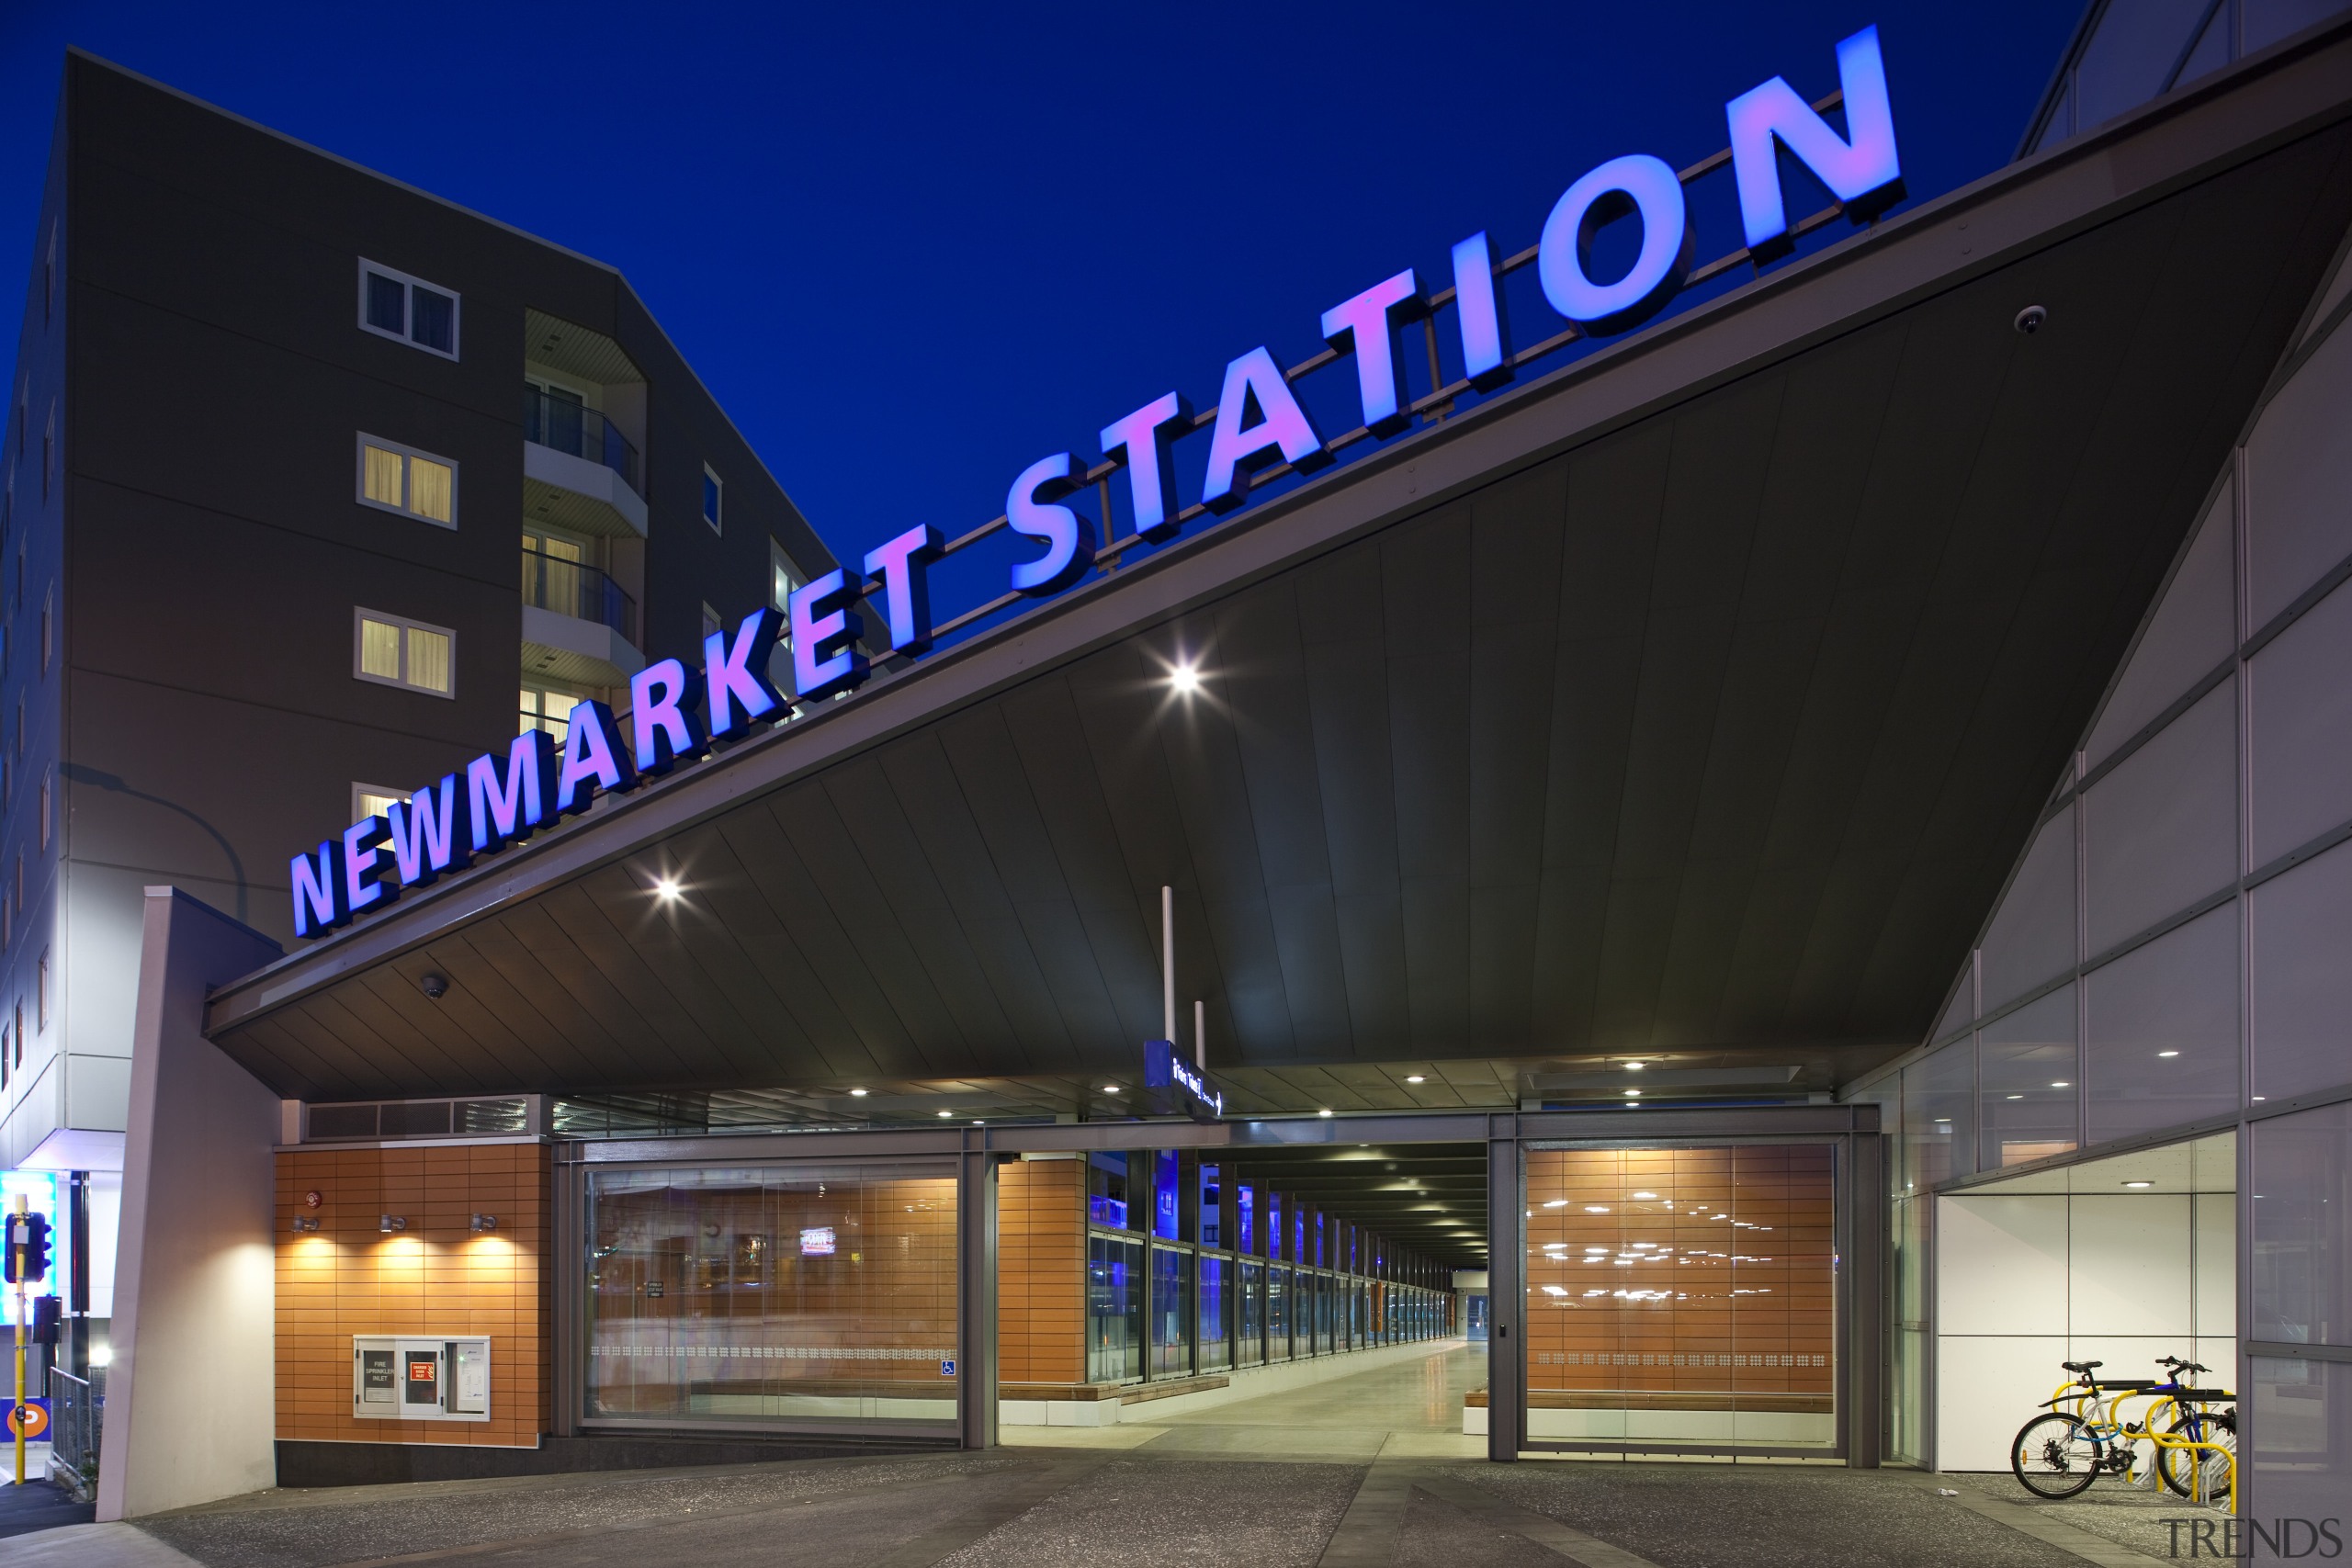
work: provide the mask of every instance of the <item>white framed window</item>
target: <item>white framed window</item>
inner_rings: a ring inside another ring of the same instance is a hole
[[[358,321],[362,330],[398,341],[452,360],[458,359],[460,296],[453,290],[363,258],[358,261],[359,306]]]
[[[354,608],[354,676],[359,680],[447,697],[454,697],[454,631],[365,608]]]
[[[47,1032],[51,1019],[50,951],[45,947],[39,957],[37,975],[37,1013],[39,1029],[43,1032]],[[21,1050],[21,1030],[17,1047]]]
[[[52,828],[51,819],[53,770],[44,770],[39,795],[38,838],[40,850],[44,853],[49,850]]]
[[[722,522],[723,511],[723,481],[707,464],[703,468],[703,490],[702,511],[703,519],[714,533],[723,533]]]
[[[458,462],[361,432],[357,436],[356,499],[364,505],[398,513],[454,529],[457,525]]]

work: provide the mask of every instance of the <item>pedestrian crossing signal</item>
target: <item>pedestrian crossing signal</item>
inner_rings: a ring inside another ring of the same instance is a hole
[[[32,1283],[45,1280],[51,1262],[51,1232],[46,1216],[33,1212],[7,1214],[5,1256],[5,1280],[9,1283]]]

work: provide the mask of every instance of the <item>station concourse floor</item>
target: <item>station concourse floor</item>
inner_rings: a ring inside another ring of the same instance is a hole
[[[2212,1535],[2217,1515],[2155,1497],[2096,1487],[2078,1503],[2034,1503],[2007,1476],[1954,1476],[1807,1463],[1532,1460],[1496,1466],[1461,1451],[1460,1396],[1483,1375],[1482,1353],[1439,1345],[1427,1357],[1162,1421],[1095,1428],[1008,1428],[1015,1441],[988,1450],[266,1493],[120,1524],[67,1526],[0,1540],[6,1568],[369,1568],[432,1564],[511,1568],[2067,1568],[2086,1562],[2116,1567],[2192,1556],[2198,1524]]]

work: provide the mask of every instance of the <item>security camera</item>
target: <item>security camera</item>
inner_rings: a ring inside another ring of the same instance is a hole
[[[422,977],[421,984],[424,993],[430,998],[437,1000],[446,995],[449,987],[449,983],[446,977],[436,973],[429,973]]]
[[[2048,314],[2046,309],[2039,305],[2030,305],[2020,310],[2015,318],[2013,324],[2016,331],[2022,334],[2032,335],[2045,323]]]

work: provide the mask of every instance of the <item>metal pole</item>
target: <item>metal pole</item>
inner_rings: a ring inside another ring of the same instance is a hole
[[[1163,964],[1163,1037],[1173,1045],[1177,1033],[1176,1018],[1175,942],[1173,928],[1173,899],[1172,886],[1163,886],[1161,906],[1163,934],[1162,951]]]
[[[1206,1068],[1205,1045],[1204,1001],[1196,998],[1193,1013],[1196,1066],[1204,1073]]]
[[[10,1416],[14,1434],[15,1482],[19,1487],[25,1483],[27,1468],[25,1404],[26,1386],[26,1258],[17,1245],[18,1227],[28,1210],[28,1197],[21,1192],[16,1196],[7,1241],[13,1257],[17,1303],[14,1343],[14,1404]]]

